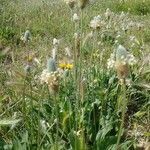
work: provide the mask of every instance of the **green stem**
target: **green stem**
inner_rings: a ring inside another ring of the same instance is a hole
[[[33,142],[32,139],[33,141],[34,137],[33,134],[34,136],[33,132],[34,134],[33,125],[33,119],[32,112],[34,107],[33,106],[32,92],[33,88],[32,90],[32,84],[31,79],[29,79],[30,89],[30,93],[31,97],[30,101],[31,109],[31,124],[30,129],[31,127],[31,134],[30,132],[31,136],[31,146]],[[30,75],[31,77],[31,72]]]
[[[126,89],[125,78],[124,81],[122,85],[122,98],[123,96],[122,103],[123,101],[122,113],[121,122],[119,131],[118,135],[117,144],[116,148],[117,147],[118,150],[119,148],[119,146],[122,134],[124,123],[126,110],[127,104],[126,93]]]
[[[89,65],[93,64],[92,60],[93,62],[93,55],[96,48],[97,36],[97,31],[94,30],[93,33],[93,41],[91,53],[90,59],[89,63],[90,61]]]
[[[41,129],[40,120],[40,113],[42,105],[42,101],[44,93],[46,93],[44,91],[45,89],[43,85],[42,90],[41,94],[42,92],[41,97],[38,103],[38,131],[37,135],[38,133],[37,138],[37,150],[41,150],[40,147],[40,133]]]
[[[26,113],[27,115],[26,110],[26,100],[25,96],[26,84],[26,76],[24,80],[23,94],[23,108],[22,106],[23,110],[22,109],[23,113],[23,118],[25,123],[25,127],[27,130],[27,117]]]
[[[54,98],[56,111],[56,120],[57,118],[56,123],[56,150],[58,150],[58,140],[59,142],[58,137],[58,133],[59,129],[58,131],[59,127],[59,116],[58,103],[58,98],[56,93],[55,92]]]
[[[38,106],[39,110],[38,111],[38,129],[37,142],[38,146],[37,144],[37,150],[40,150],[40,144],[39,146],[40,140],[40,115],[41,105],[39,101]]]

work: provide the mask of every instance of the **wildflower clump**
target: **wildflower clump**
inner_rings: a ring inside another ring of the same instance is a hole
[[[56,67],[55,60],[54,60],[51,58],[50,58],[47,63],[47,69],[44,69],[40,77],[41,83],[44,84],[44,83],[48,85],[50,92],[55,93],[57,93],[59,88],[59,81],[60,75],[58,71],[57,72]]]

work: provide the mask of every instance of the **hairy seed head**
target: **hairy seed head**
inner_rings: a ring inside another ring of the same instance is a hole
[[[119,79],[123,79],[127,78],[129,71],[129,69],[128,64],[124,64],[118,61],[115,63],[116,72],[117,70],[117,75]]]

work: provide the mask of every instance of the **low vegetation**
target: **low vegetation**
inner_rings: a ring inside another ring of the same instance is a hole
[[[49,0],[25,0],[15,0],[11,1],[7,0],[1,0],[0,9],[0,88],[0,150],[106,150],[137,150],[141,149],[146,150],[150,149],[150,130],[149,126],[150,120],[150,52],[150,30],[149,26],[150,22],[150,2],[147,0],[143,1],[137,0],[108,1],[100,0],[91,1],[85,0],[59,0],[55,1]]]

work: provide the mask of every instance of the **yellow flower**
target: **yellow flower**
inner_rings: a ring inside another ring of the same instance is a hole
[[[66,65],[67,64],[62,63],[60,64],[59,65],[59,66],[61,69],[65,69]]]
[[[72,69],[73,68],[73,64],[67,64],[66,67],[66,69]]]
[[[29,62],[33,62],[34,58],[36,57],[35,54],[36,53],[31,53],[26,56],[25,57],[25,61]]]
[[[34,56],[33,55],[29,55],[28,58],[28,62],[32,62],[34,58]]]
[[[60,63],[59,66],[61,69],[72,69],[73,68],[73,64],[65,63]]]

